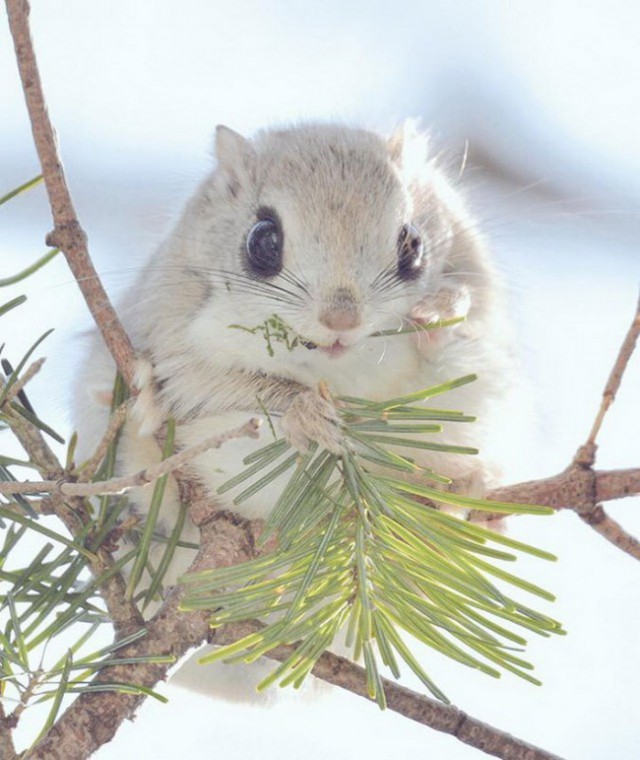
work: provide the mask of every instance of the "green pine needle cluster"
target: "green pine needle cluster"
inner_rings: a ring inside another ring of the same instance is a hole
[[[92,651],[91,644],[109,626],[110,621],[99,593],[99,587],[133,561],[136,551],[132,549],[98,577],[91,577],[90,566],[98,547],[114,527],[119,511],[111,509],[89,520],[72,539],[60,531],[58,521],[53,518],[44,518],[35,511],[27,498],[17,494],[0,499],[0,526],[3,538],[0,548],[0,698],[5,714],[17,719],[25,709],[51,702],[34,745],[51,728],[64,706],[64,700],[68,695],[100,689],[145,694],[167,701],[150,689],[126,682],[92,682],[96,673],[104,667],[131,662],[172,662],[173,658],[151,656],[127,660],[118,656],[117,650],[132,642],[132,637]],[[27,419],[52,437],[59,437],[17,399],[7,404],[11,414]],[[16,480],[14,467],[31,468],[30,462],[0,455],[0,480],[7,482]],[[36,344],[4,383],[2,399],[17,377]],[[5,413],[0,413],[0,425],[8,428],[9,421]],[[146,635],[146,630],[139,630],[134,638]]]
[[[42,527],[37,523],[23,524],[4,508],[2,516],[13,523],[7,527],[0,553],[0,582],[4,588],[0,594],[0,697],[7,706],[28,708],[45,703],[51,703],[34,744],[47,733],[59,715],[66,695],[98,690],[113,690],[130,693],[144,693],[163,701],[167,700],[150,689],[129,683],[93,682],[95,674],[105,667],[137,662],[172,663],[173,657],[155,656],[125,659],[117,654],[119,650],[146,634],[143,628],[132,636],[94,651],[89,646],[99,630],[109,621],[96,587],[121,569],[132,555],[125,556],[101,577],[91,581],[87,571],[87,551],[47,527],[48,541],[25,566],[13,566],[12,558],[29,556],[28,546],[32,544],[31,531],[42,532]],[[82,543],[87,536],[80,536],[77,540]]]
[[[443,425],[470,424],[475,419],[462,413],[425,407],[428,399],[474,380],[469,376],[384,403],[346,397],[337,400],[345,447],[339,457],[313,444],[302,456],[280,439],[245,458],[246,469],[219,489],[234,492],[237,505],[287,473],[288,479],[264,529],[263,541],[277,536],[278,550],[237,566],[188,575],[185,608],[211,610],[213,627],[245,620],[260,620],[261,630],[204,658],[252,661],[279,644],[295,644],[294,652],[263,681],[261,689],[273,683],[301,685],[322,652],[343,637],[355,660],[364,660],[370,695],[384,708],[381,665],[397,677],[403,662],[437,698],[447,700],[410,649],[413,638],[464,664],[496,677],[505,669],[536,684],[531,665],[520,656],[526,630],[545,636],[564,633],[560,624],[514,598],[521,590],[550,601],[553,595],[504,569],[521,551],[548,560],[554,556],[434,508],[433,502],[491,512],[547,514],[551,509],[470,499],[447,490],[450,480],[420,466],[410,455],[423,448],[462,456],[477,454],[476,450],[437,442]],[[89,516],[82,530],[71,538],[61,532],[55,519],[42,519],[27,498],[17,495],[0,499],[0,525],[4,535],[0,551],[0,695],[7,716],[16,719],[30,705],[50,702],[40,737],[55,723],[66,695],[100,688],[158,695],[134,684],[93,682],[94,673],[107,665],[167,660],[161,657],[124,661],[117,651],[133,639],[89,651],[97,633],[110,623],[98,590],[108,577],[91,577],[90,568],[99,546],[124,530],[117,524],[127,504],[123,497],[103,497],[85,507]],[[156,528],[167,477],[155,483],[151,509],[144,524],[128,527],[132,545],[108,571],[110,575],[124,570],[128,580],[127,594],[142,608],[162,597],[164,575],[180,542],[186,504],[168,536]],[[23,390],[12,399],[6,399],[48,331],[30,348],[15,368],[2,356],[5,377],[0,388],[0,430],[23,418],[59,444],[64,440],[37,416]],[[263,325],[246,329],[264,339],[271,353],[279,342],[291,351],[303,340],[275,315]],[[38,271],[59,253],[53,248],[23,271],[0,280],[0,287],[13,286]],[[0,455],[0,480],[16,480],[32,462]],[[114,474],[116,447],[114,442],[94,480],[108,479]],[[0,198],[0,206],[40,182],[39,176]],[[27,296],[19,295],[0,305],[0,316],[24,304]],[[164,457],[172,453],[174,425],[169,420]],[[124,389],[120,380],[114,390],[114,406],[122,401]],[[419,328],[445,327],[461,321],[455,318]],[[66,456],[67,468],[73,464],[73,438]],[[369,337],[415,331],[411,329],[386,331]]]
[[[122,532],[121,542],[130,546],[131,550],[123,568],[127,583],[126,598],[133,600],[144,613],[151,603],[161,601],[165,587],[164,580],[178,547],[191,549],[195,553],[198,547],[180,540],[187,515],[187,505],[182,503],[177,511],[175,522],[167,536],[158,524],[166,487],[169,475],[163,475],[154,482],[148,513],[143,522],[138,522],[127,512],[128,500],[126,496],[100,496],[93,532],[94,541],[98,547],[114,530]],[[94,482],[107,480],[115,475],[115,470],[118,441],[117,436],[109,448],[105,459],[93,478]],[[117,374],[113,389],[111,409],[112,413],[129,397],[122,375]],[[175,420],[170,417],[167,421],[165,441],[162,453],[163,460],[174,452]],[[121,520],[124,516],[129,518],[129,526],[125,529]]]
[[[345,446],[340,456],[313,445],[303,454],[292,452],[287,442],[280,439],[245,458],[245,470],[218,489],[222,492],[240,489],[233,502],[239,504],[285,473],[291,474],[266,523],[263,541],[277,535],[278,551],[242,564],[191,574],[182,579],[188,586],[183,608],[212,610],[211,626],[256,619],[263,623],[260,630],[203,658],[202,663],[218,660],[251,662],[280,644],[295,644],[295,651],[258,686],[259,690],[273,684],[301,686],[320,654],[342,635],[355,660],[364,660],[370,696],[383,708],[386,702],[380,674],[380,663],[398,678],[402,661],[436,698],[448,701],[409,648],[411,637],[466,665],[496,677],[505,669],[537,685],[530,664],[519,655],[526,642],[521,629],[545,636],[563,632],[560,624],[515,598],[509,589],[524,591],[550,601],[553,595],[503,569],[522,552],[551,561],[555,556],[432,507],[434,501],[489,512],[551,514],[547,508],[473,499],[445,490],[450,480],[419,466],[409,454],[419,448],[471,456],[478,451],[437,442],[443,424],[468,424],[474,419],[459,412],[423,407],[428,399],[475,380],[472,375],[409,395],[381,402],[345,397],[337,400]],[[433,433],[433,440],[424,440],[424,433]]]
[[[48,732],[66,706],[71,695],[98,690],[113,690],[165,699],[151,689],[128,682],[95,681],[96,674],[105,667],[133,663],[168,663],[175,659],[168,656],[123,657],[120,650],[146,634],[146,629],[106,646],[99,645],[112,635],[110,621],[99,591],[100,586],[134,560],[137,550],[131,549],[99,577],[92,576],[90,568],[98,548],[115,527],[125,504],[123,499],[102,498],[94,514],[72,538],[56,518],[39,514],[31,502],[39,502],[39,496],[0,496],[0,708],[7,727],[18,726],[24,711],[35,709],[43,718],[36,736],[31,737],[33,746]],[[12,427],[28,423],[35,425],[50,441],[64,445],[64,439],[40,418],[32,406],[24,389],[14,395],[15,385],[24,374],[36,350],[50,334],[48,329],[14,366],[0,346],[0,432],[6,445]],[[8,482],[34,477],[35,464],[26,459],[0,453],[0,480]],[[22,271],[0,279],[0,288],[12,287],[38,272],[59,253],[59,249],[51,249]],[[43,177],[38,176],[0,197],[0,206],[38,185]],[[23,305],[28,298],[22,294],[0,303],[0,317]],[[96,476],[98,480],[110,477],[114,470],[115,450],[114,445]],[[67,467],[71,467],[75,442],[73,438],[66,454]],[[86,502],[87,513],[91,513],[92,506]]]

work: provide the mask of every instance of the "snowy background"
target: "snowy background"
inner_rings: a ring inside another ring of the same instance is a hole
[[[518,463],[528,478],[563,470],[588,433],[606,377],[634,310],[640,276],[640,8],[636,1],[408,0],[404,2],[264,2],[33,0],[32,25],[44,84],[77,208],[106,287],[116,300],[141,261],[151,252],[193,186],[210,165],[211,134],[218,122],[250,135],[258,127],[302,119],[339,120],[388,131],[407,116],[419,117],[454,165],[461,165],[468,140],[470,160],[464,174],[471,201],[508,282],[526,371],[536,393],[538,421],[528,462]],[[640,756],[640,653],[640,574],[636,563],[612,547],[569,513],[549,518],[511,520],[510,534],[559,554],[559,563],[522,562],[522,572],[559,596],[546,611],[563,621],[570,635],[562,639],[532,640],[528,653],[545,685],[539,689],[505,675],[499,682],[426,653],[429,670],[459,708],[566,758],[631,760]],[[168,708],[148,701],[135,721],[95,755],[99,760],[187,758],[299,758],[341,760],[356,755],[378,760],[392,756],[474,760],[482,753],[346,694],[331,692],[313,705],[287,695],[270,710],[219,704],[168,685],[160,689],[172,700]],[[49,326],[57,329],[46,345],[47,369],[30,386],[35,408],[53,409],[46,419],[66,432],[70,376],[81,357],[81,334],[91,323],[61,258],[7,296],[28,292],[30,303],[1,321],[6,354],[16,358]],[[38,173],[5,19],[0,24],[0,194]],[[21,269],[45,251],[43,237],[51,223],[41,187],[0,209],[1,277]],[[599,467],[639,466],[640,364],[636,356],[600,438]],[[638,535],[640,522],[638,501],[614,505],[609,512]]]

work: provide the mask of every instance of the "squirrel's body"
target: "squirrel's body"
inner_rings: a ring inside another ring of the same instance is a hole
[[[387,141],[365,130],[313,125],[263,133],[251,142],[225,128],[218,128],[216,150],[218,166],[193,195],[176,227],[144,269],[124,303],[123,318],[136,349],[153,367],[154,406],[138,402],[135,419],[127,424],[119,452],[120,470],[130,473],[159,458],[153,432],[169,414],[176,419],[178,446],[187,446],[268,410],[273,422],[294,442],[335,435],[335,426],[328,420],[325,429],[315,431],[303,405],[293,412],[292,402],[306,391],[311,406],[319,380],[333,393],[373,399],[390,398],[472,373],[479,375],[476,382],[428,402],[478,416],[477,423],[449,425],[440,441],[483,448],[498,419],[495,409],[512,379],[508,342],[504,337],[500,290],[478,233],[452,185],[428,157],[426,141],[419,136],[396,135]],[[231,508],[231,496],[216,497],[216,488],[241,470],[244,456],[269,441],[266,424],[260,440],[238,439],[198,457],[192,468],[222,508]],[[462,490],[488,483],[494,463],[482,454],[473,457],[425,451],[423,463],[455,479]],[[97,341],[82,384],[101,399],[113,383],[113,366]],[[259,331],[249,332],[276,314],[299,341],[294,349],[274,340],[271,355]],[[105,427],[108,408],[81,404],[80,434],[87,447]],[[371,333],[464,315],[465,323],[431,332],[371,337]],[[283,482],[279,481],[243,504],[240,511],[247,517],[266,517]],[[162,522],[170,530],[176,505],[176,491],[170,489],[163,505]],[[172,579],[185,570],[194,554],[177,552]],[[187,541],[198,538],[194,525],[184,528]],[[135,499],[137,512],[144,512],[145,496]]]

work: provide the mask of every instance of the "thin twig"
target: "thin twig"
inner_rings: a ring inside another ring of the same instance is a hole
[[[134,353],[133,348],[99,279],[89,256],[86,235],[79,223],[67,185],[57,146],[56,136],[48,114],[31,37],[28,18],[30,11],[28,0],[6,0],[9,22],[14,44],[18,66],[34,139],[41,165],[54,223],[54,230],[47,238],[47,243],[62,250],[84,296],[85,300],[126,383],[133,392],[134,364]]]
[[[574,463],[586,467],[590,467],[594,465],[597,446],[596,439],[607,411],[615,399],[628,363],[635,348],[640,334],[640,297],[639,297],[634,318],[626,334],[613,367],[606,383],[600,406],[587,440],[584,445],[580,447],[574,459]]]
[[[78,470],[78,480],[81,482],[87,482],[91,480],[102,463],[117,435],[125,421],[127,415],[128,403],[125,402],[118,406],[110,417],[107,429],[91,457],[85,462],[81,466]]]
[[[219,447],[227,441],[243,437],[258,438],[261,421],[257,418],[252,418],[244,424],[228,431],[210,437],[163,460],[158,464],[129,475],[113,478],[106,481],[92,482],[72,482],[62,477],[56,480],[16,482],[0,482],[0,494],[34,494],[45,493],[67,497],[91,497],[100,495],[121,494],[131,489],[149,485],[162,476],[181,467],[206,451]]]
[[[27,499],[30,509],[35,513],[39,515],[54,515],[56,514],[53,501],[50,497],[36,499],[30,498]],[[14,513],[18,515],[24,516],[25,512],[24,508],[17,503],[10,502],[2,504],[3,509]]]
[[[568,508],[576,512],[580,518],[618,548],[636,559],[640,559],[640,542],[607,514],[602,506],[601,502],[640,494],[640,468],[603,472],[593,471],[597,447],[596,439],[607,411],[614,401],[630,359],[640,335],[640,297],[633,320],[626,334],[606,384],[600,406],[587,441],[578,450],[570,467],[559,475],[552,478],[496,489],[487,495],[491,499],[550,506],[557,509]],[[484,513],[477,511],[470,514],[470,520],[486,522],[502,519],[503,515]]]
[[[640,334],[640,298],[639,296],[633,320],[626,334],[605,386],[600,406],[587,440],[578,450],[574,458],[574,466],[583,468],[590,471],[595,461],[597,448],[596,440],[606,414],[615,399],[623,377]],[[640,542],[623,529],[621,525],[607,515],[604,508],[597,502],[603,500],[602,494],[598,492],[597,484],[594,484],[593,503],[587,507],[576,507],[575,510],[581,518],[595,530],[620,549],[636,559],[640,559]]]
[[[42,476],[57,481],[64,477],[64,471],[57,458],[38,429],[31,423],[11,410],[4,415],[13,432]],[[125,597],[126,587],[121,575],[117,573],[109,576],[100,589],[116,631],[124,634],[142,626],[144,622],[139,610],[132,601],[127,601]],[[89,517],[88,511],[82,499],[53,494],[47,500],[54,514],[61,520],[72,535],[76,536],[84,527]],[[100,577],[113,567],[113,557],[103,548],[99,548],[91,561],[91,568],[96,577]]]
[[[591,472],[581,468],[571,467],[556,476],[499,487],[488,492],[485,498],[495,501],[505,501],[520,504],[535,504],[556,509],[571,509],[585,514],[602,502],[640,495],[640,468]],[[162,475],[178,468],[207,450],[218,447],[228,440],[244,436],[256,437],[260,421],[253,417],[246,423],[223,434],[213,436],[164,460],[157,465],[132,474],[94,483],[76,482],[65,479],[0,483],[0,494],[19,494],[23,495],[45,493],[84,497],[119,493],[137,487],[148,485]],[[468,518],[473,522],[505,518],[505,513],[494,513],[481,510],[472,510]],[[48,513],[47,509],[39,509],[43,513]]]
[[[27,708],[31,700],[41,683],[43,674],[42,670],[38,670],[29,674],[29,679],[26,688],[21,693],[19,701],[11,714],[10,719],[16,724],[19,722],[20,718]]]
[[[640,560],[640,541],[631,535],[614,520],[606,514],[604,510],[599,504],[595,508],[583,513],[578,512],[579,516],[596,531],[618,548],[636,559]]]
[[[8,405],[14,398],[18,396],[30,380],[39,372],[46,360],[46,357],[42,357],[32,363],[22,375],[10,388],[2,402],[3,407]]]
[[[50,447],[38,428],[13,409],[4,411],[5,420],[27,454],[29,462],[34,465],[40,474],[48,479],[63,477],[64,471],[57,457]]]

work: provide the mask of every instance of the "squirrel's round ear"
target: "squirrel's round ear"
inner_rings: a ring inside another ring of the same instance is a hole
[[[215,135],[215,155],[219,169],[228,177],[232,186],[236,188],[242,184],[242,180],[250,173],[255,156],[255,151],[249,140],[233,130],[223,125],[217,125]]]
[[[427,154],[429,145],[429,138],[425,133],[420,131],[419,125],[417,119],[409,118],[403,121],[393,132],[387,140],[387,149],[392,160],[402,166],[404,156],[409,152],[423,152],[425,159]]]
[[[387,150],[392,161],[400,166],[402,163],[402,157],[405,135],[404,124],[403,124],[395,128],[393,132],[387,140]]]
[[[244,163],[249,160],[254,156],[254,150],[249,140],[237,132],[223,125],[217,125],[215,135],[215,155],[220,166],[232,168]]]
[[[408,178],[422,172],[429,161],[429,137],[420,131],[416,119],[408,119],[398,126],[387,140],[387,150],[390,158]]]

